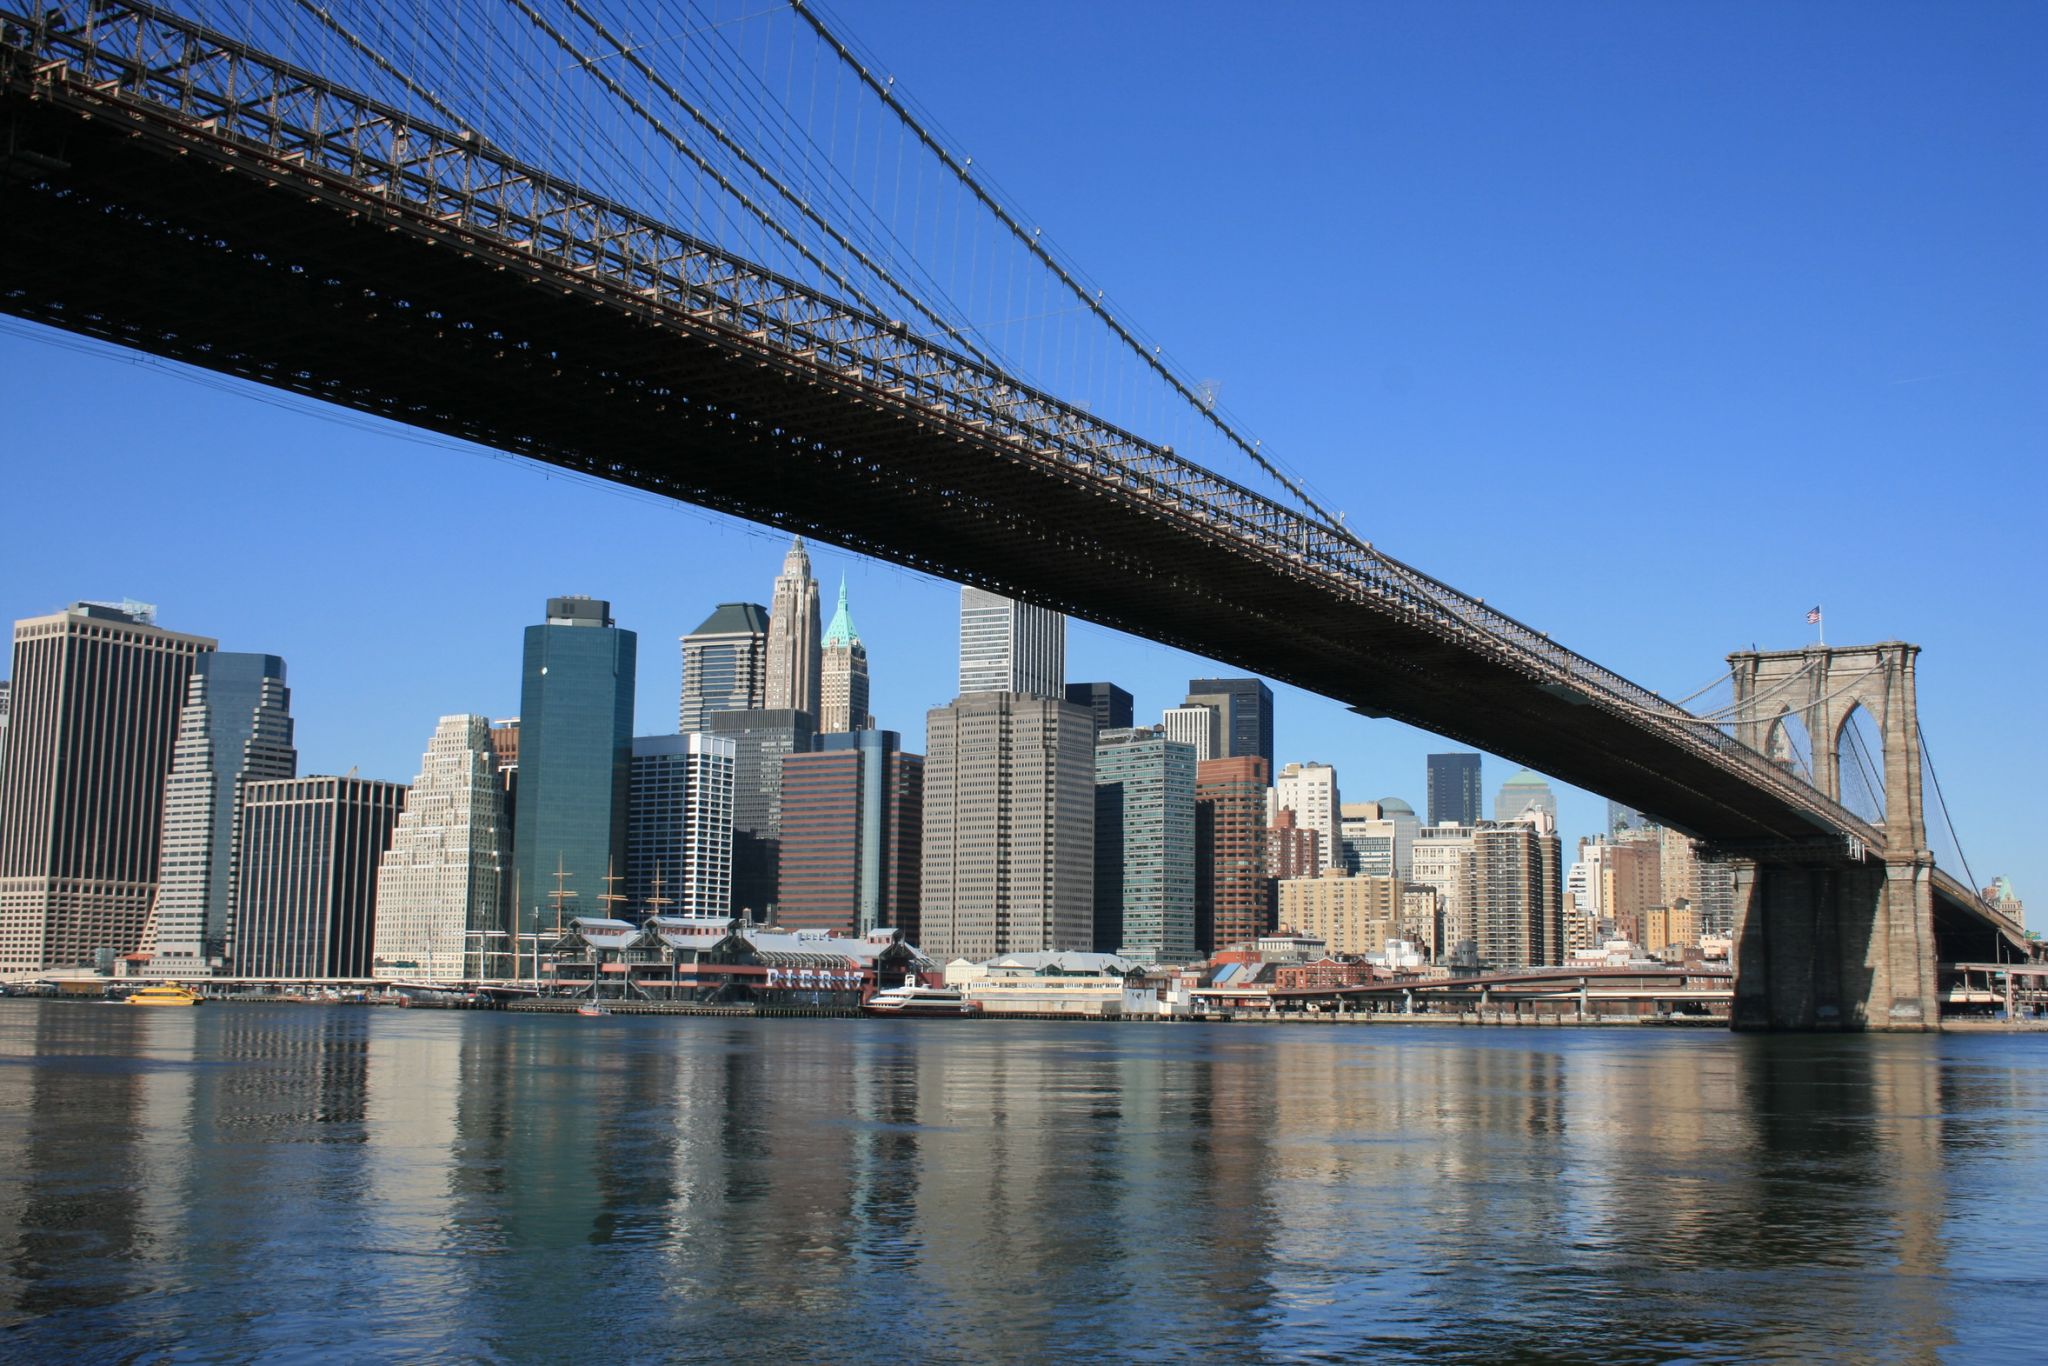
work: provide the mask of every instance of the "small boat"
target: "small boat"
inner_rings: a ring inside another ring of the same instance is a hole
[[[142,987],[128,996],[125,1004],[137,1006],[196,1006],[204,1001],[200,995],[176,983]]]
[[[610,1016],[613,1012],[604,1006],[592,1003],[586,1003],[578,1006],[576,1012],[579,1016],[594,1017]]]
[[[979,1007],[967,1000],[959,988],[931,987],[908,983],[875,994],[864,1003],[863,1010],[869,1015],[948,1018],[956,1018],[976,1014]]]

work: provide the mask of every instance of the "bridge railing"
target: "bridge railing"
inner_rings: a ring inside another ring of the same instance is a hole
[[[1729,769],[1877,851],[1882,834],[1720,728],[1551,640],[1547,635],[1381,552],[1317,515],[1285,505],[914,332],[905,322],[869,314],[503,154],[477,130],[437,127],[152,4],[62,0],[32,12],[0,10],[6,83],[158,122],[164,136],[220,144],[225,154],[319,182],[428,233],[508,250],[685,329],[707,330],[762,360],[906,409],[1170,518],[1191,536],[1226,538],[1241,551],[1486,657],[1571,700],[1597,706]]]

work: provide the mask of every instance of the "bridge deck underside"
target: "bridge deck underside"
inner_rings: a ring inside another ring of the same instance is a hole
[[[485,240],[444,232],[246,165],[8,92],[0,106],[0,310],[786,528],[950,579],[977,583],[1210,657],[1489,750],[1721,841],[1809,841],[1830,832],[1786,800],[1605,705],[1560,697],[1505,659],[1405,620],[1368,594],[1339,592],[1312,570],[1164,508],[1153,497],[1064,470],[847,376],[735,346],[733,337]],[[79,441],[91,441],[90,413],[80,415]]]

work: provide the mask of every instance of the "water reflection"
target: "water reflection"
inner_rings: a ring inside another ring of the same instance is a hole
[[[195,1356],[298,1356],[374,1339],[393,1356],[576,1360],[748,1356],[1026,1359],[1081,1352],[1130,1356],[1691,1359],[1833,1356],[1905,1361],[2028,1348],[2017,1325],[2042,1306],[2048,1067],[2031,1038],[1777,1039],[1660,1033],[539,1018],[305,1007],[142,1011],[60,1003],[0,1002],[0,1312],[4,1349],[31,1357],[179,1345]]]

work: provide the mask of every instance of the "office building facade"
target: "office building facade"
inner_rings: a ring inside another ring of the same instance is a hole
[[[1156,729],[1126,729],[1101,732],[1095,752],[1094,949],[1151,964],[1184,964],[1196,959],[1197,942],[1195,801],[1197,761],[1193,747],[1170,739]]]
[[[959,691],[961,695],[994,692],[1053,700],[1065,698],[1065,615],[975,587],[963,586],[961,601]]]
[[[705,733],[711,729],[710,718],[721,711],[759,709],[765,706],[769,615],[764,605],[737,602],[720,604],[706,620],[681,640],[682,672],[678,733]]]
[[[1094,724],[1089,710],[1060,700],[1000,691],[965,694],[927,717],[920,946],[931,958],[983,960],[1008,952],[1088,950],[1093,943],[1094,787]]]
[[[788,756],[811,751],[815,739],[811,714],[789,708],[723,712],[712,717],[712,735],[731,741],[735,748],[733,810],[731,910],[765,923],[776,917],[779,908],[780,838],[785,806],[782,787],[783,762]]]
[[[21,620],[15,624],[7,763],[0,773],[0,972],[90,964],[99,948],[126,953],[138,948],[158,879],[165,785],[174,756],[179,715],[196,658],[216,648],[213,640],[157,628],[152,608],[79,603],[60,613]]]
[[[1258,756],[1264,760],[1269,774],[1276,773],[1274,746],[1274,699],[1270,688],[1257,678],[1213,678],[1190,680],[1185,706],[1209,706],[1216,714],[1215,757]]]
[[[1066,684],[1065,691],[1067,701],[1090,709],[1098,737],[1104,730],[1127,729],[1134,725],[1134,701],[1130,693],[1114,683],[1102,681]]]
[[[1566,938],[1563,911],[1564,869],[1553,819],[1534,811],[1510,823],[1483,823],[1473,832],[1472,897],[1478,960],[1491,970],[1560,965],[1564,960]]]
[[[738,743],[729,736],[691,734],[635,737],[632,749],[625,891],[626,908],[634,919],[650,915],[726,916],[733,906],[732,848]]]
[[[1162,725],[1167,738],[1193,747],[1199,763],[1225,756],[1219,754],[1217,709],[1206,704],[1165,709],[1162,716]]]
[[[164,798],[160,875],[150,923],[142,946],[151,956],[144,970],[152,975],[198,978],[224,967],[231,937],[239,790],[244,782],[295,777],[297,762],[284,661],[273,655],[214,651],[194,659]]]
[[[549,598],[546,621],[525,631],[519,737],[518,792],[514,822],[514,876],[518,898],[509,932],[524,937],[552,931],[557,920],[600,913],[611,876],[624,876],[628,811],[637,636],[613,623],[608,602],[584,597]]]
[[[1198,761],[1196,771],[1196,934],[1198,951],[1207,954],[1254,941],[1274,929],[1272,887],[1267,871],[1265,826],[1269,773],[1261,756],[1246,756]]]
[[[1474,906],[1474,842],[1476,826],[1445,823],[1421,829],[1412,847],[1412,882],[1432,887],[1438,895],[1441,935],[1439,959],[1462,966],[1476,966],[1478,959],[1478,936]]]
[[[403,806],[407,788],[402,784],[345,777],[320,776],[244,783],[242,790],[235,887],[234,935],[230,947],[231,975],[294,980],[371,977],[374,952],[374,919],[379,867]]]
[[[893,731],[868,730],[820,736],[818,750],[784,759],[779,920],[785,928],[827,930],[843,935],[864,935],[880,928],[899,928],[915,943],[922,873],[923,757],[903,750],[900,735]]]
[[[499,935],[504,884],[510,880],[511,836],[491,724],[484,716],[459,714],[441,717],[422,757],[420,772],[407,790],[388,846],[379,861],[374,900],[371,975],[387,980],[448,981],[510,974],[508,946]]]
[[[1481,783],[1481,756],[1475,753],[1428,754],[1426,761],[1427,795],[1427,824],[1432,827],[1448,824],[1469,828],[1477,825],[1484,816]]]
[[[1274,808],[1295,813],[1297,826],[1318,831],[1321,869],[1342,868],[1339,820],[1340,801],[1336,769],[1326,763],[1289,763],[1280,771],[1274,782]]]
[[[814,728],[820,716],[821,654],[820,593],[801,537],[794,539],[773,586],[768,623],[765,710],[794,710],[810,715]]]
[[[1503,783],[1496,796],[1494,821],[1502,823],[1514,821],[1531,811],[1540,812],[1555,820],[1557,813],[1556,798],[1546,779],[1527,769],[1518,772]]]

